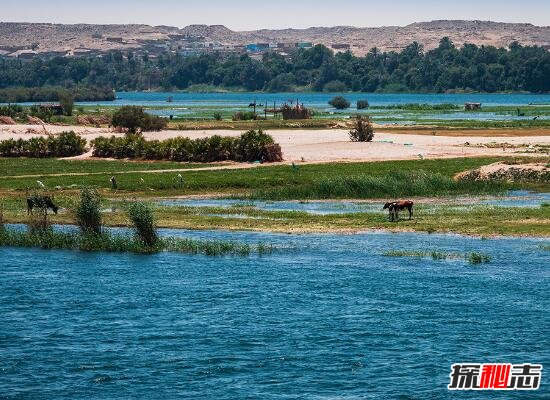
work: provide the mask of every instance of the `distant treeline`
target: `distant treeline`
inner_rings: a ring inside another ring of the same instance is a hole
[[[0,103],[38,102],[57,101],[63,98],[71,97],[76,101],[110,101],[115,100],[115,94],[112,89],[96,87],[79,87],[72,89],[68,89],[58,86],[43,86],[39,87],[9,87],[0,89]]]
[[[323,45],[296,50],[287,57],[274,53],[266,53],[260,61],[245,55],[228,57],[218,54],[210,54],[185,57],[175,54],[163,54],[153,59],[146,55],[138,57],[131,53],[124,55],[117,50],[101,58],[60,58],[26,61],[0,58],[0,87],[22,86],[27,87],[50,85],[66,86],[111,87],[120,90],[184,90],[194,85],[208,85],[216,87],[237,88],[253,91],[280,91],[311,90],[315,91],[414,92],[476,91],[485,92],[511,91],[550,92],[550,53],[542,47],[511,44],[509,49],[467,44],[459,49],[447,38],[442,38],[438,48],[425,52],[419,43],[412,43],[400,52],[382,52],[374,48],[365,57],[357,57],[348,52],[335,54]]]

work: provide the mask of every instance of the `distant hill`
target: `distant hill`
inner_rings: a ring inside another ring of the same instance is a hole
[[[191,25],[181,29],[175,27],[139,25],[102,25],[80,24],[68,25],[41,23],[18,23],[0,22],[0,54],[10,54],[15,55],[19,52],[74,54],[97,53],[117,49],[140,49],[155,47],[160,48],[183,38],[193,38],[198,41],[234,45],[239,45],[258,42],[309,42],[325,44],[328,48],[335,44],[349,44],[353,53],[361,56],[374,47],[384,50],[399,50],[414,41],[420,42],[427,50],[435,48],[442,37],[447,36],[458,46],[467,43],[505,47],[514,41],[527,45],[538,45],[550,49],[550,28],[521,23],[501,23],[486,21],[442,20],[438,21],[415,23],[403,27],[395,26],[368,28],[362,28],[346,26],[328,27],[314,27],[303,29],[263,30],[235,32],[221,25]]]

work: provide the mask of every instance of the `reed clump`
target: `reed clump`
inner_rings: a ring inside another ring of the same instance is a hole
[[[136,202],[130,204],[127,210],[128,215],[134,226],[136,236],[146,247],[153,247],[157,244],[158,238],[152,210],[150,206],[141,202]]]
[[[95,189],[83,188],[74,210],[75,221],[79,229],[72,229],[61,231],[52,227],[45,209],[40,210],[29,216],[26,229],[19,227],[8,228],[4,226],[2,202],[0,202],[0,247],[33,247],[45,249],[60,249],[85,251],[126,252],[145,254],[155,253],[164,251],[213,256],[229,255],[246,256],[255,253],[261,255],[273,253],[274,249],[272,245],[261,243],[254,245],[230,241],[217,240],[207,241],[184,238],[161,238],[157,233],[154,216],[150,206],[141,202],[130,203],[126,210],[134,228],[134,235],[106,231],[102,226],[101,212],[100,208],[101,198]]]
[[[100,208],[101,200],[97,190],[86,187],[81,189],[80,198],[76,206],[74,211],[76,222],[84,234],[92,234],[99,235],[102,229],[102,225]]]
[[[383,252],[383,256],[394,257],[428,258],[432,258],[434,260],[450,260],[463,259],[471,264],[489,263],[491,261],[491,257],[487,254],[478,252],[471,252],[463,254],[455,252],[446,252],[434,250],[418,251],[394,250]]]

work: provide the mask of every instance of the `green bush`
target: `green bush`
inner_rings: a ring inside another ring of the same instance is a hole
[[[80,199],[75,208],[75,216],[77,224],[84,234],[92,234],[99,235],[102,229],[100,207],[101,200],[97,190],[90,188],[83,188],[80,195]]]
[[[140,134],[128,134],[123,137],[98,137],[92,141],[94,157],[113,158],[145,159],[152,160],[166,160],[182,162],[211,162],[232,160],[244,162],[251,161],[273,162],[282,160],[282,153],[279,145],[274,142],[272,137],[260,131],[249,131],[239,138],[225,137],[217,135],[204,138],[192,139],[181,137],[172,138],[161,141],[156,140],[146,141]]]
[[[145,113],[142,107],[134,106],[122,106],[113,114],[111,122],[113,126],[127,129],[129,133],[143,132],[148,131],[159,131],[165,128],[168,122],[163,118]]]
[[[0,106],[0,116],[6,116],[10,117],[14,119],[19,118],[26,117],[25,109],[22,106],[9,104],[10,105],[4,106]]]
[[[57,136],[50,135],[46,137],[34,137],[27,140],[21,139],[11,139],[0,141],[0,156],[5,157],[31,157],[36,158],[59,157],[70,157],[80,155],[84,153],[86,145],[86,140],[82,138],[72,131],[61,133]]]
[[[333,99],[329,101],[329,105],[330,105],[339,110],[341,110],[349,108],[351,104],[348,100],[341,96],[337,96],[333,98]]]
[[[358,100],[357,103],[357,109],[360,110],[365,109],[369,107],[369,103],[368,100]]]
[[[153,213],[151,209],[147,204],[141,202],[131,203],[128,209],[128,215],[134,226],[136,235],[145,246],[154,247],[158,241],[158,237],[155,226],[154,221]]]
[[[233,121],[238,121],[255,120],[258,118],[257,116],[253,111],[249,111],[245,112],[239,111],[240,112],[235,113],[232,118]]]
[[[282,153],[279,145],[274,143],[273,139],[270,135],[266,134],[261,130],[250,130],[240,136],[236,151],[236,161],[245,162],[259,161],[268,162],[282,161]]]
[[[369,117],[365,117],[358,115],[355,120],[354,124],[354,128],[349,133],[350,139],[354,142],[369,142],[373,140],[374,136],[374,130],[371,121]]]
[[[223,120],[222,119],[222,114],[218,112],[215,112],[213,115],[214,120],[219,121]]]

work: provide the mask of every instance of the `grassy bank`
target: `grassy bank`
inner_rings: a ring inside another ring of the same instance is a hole
[[[425,205],[418,200],[413,220],[403,219],[396,223],[389,222],[386,214],[373,212],[323,215],[318,215],[294,211],[266,211],[251,207],[234,207],[230,208],[208,207],[153,207],[157,227],[199,230],[245,230],[275,232],[319,233],[324,232],[355,232],[364,230],[379,229],[394,231],[413,231],[433,233],[455,233],[479,236],[508,235],[544,237],[550,237],[550,207],[528,208],[510,208],[476,205],[461,207],[450,207],[446,205]],[[113,212],[103,213],[106,226],[130,226],[122,205],[118,205]],[[4,215],[6,222],[15,223],[26,223],[28,219],[24,210],[15,204],[7,204]],[[53,223],[66,224],[73,224],[73,217],[68,213],[63,212],[50,218]]]
[[[215,170],[194,170],[182,172],[183,184],[178,183],[178,170],[197,167],[191,164],[156,162],[146,163],[91,161],[72,161],[16,159],[0,160],[0,166],[10,174],[0,175],[0,189],[4,196],[19,196],[29,188],[37,188],[37,180],[43,182],[57,198],[81,186],[95,186],[107,197],[122,197],[134,195],[150,197],[221,194],[270,199],[335,198],[353,197],[362,198],[374,198],[398,196],[426,196],[463,194],[493,193],[516,186],[508,184],[458,183],[451,180],[456,173],[486,165],[502,159],[498,158],[458,158],[454,159],[313,164],[295,166],[287,165],[260,166],[256,168]],[[113,175],[117,176],[118,190],[111,190],[109,178]]]

